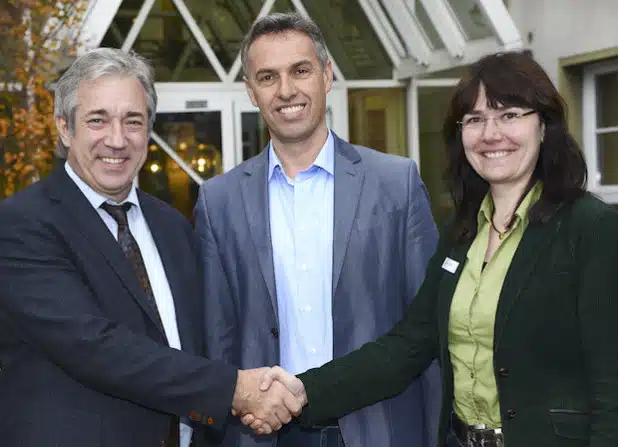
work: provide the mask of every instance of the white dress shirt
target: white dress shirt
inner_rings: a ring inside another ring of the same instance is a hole
[[[106,198],[95,191],[75,173],[68,163],[64,164],[67,173],[98,213],[103,221],[114,237],[117,239],[117,224],[113,217],[100,207],[105,201],[113,205],[120,205],[129,201],[133,206],[126,212],[130,231],[137,243],[141,252],[161,321],[170,347],[180,350],[181,344],[177,324],[173,297],[158,250],[140,206],[135,186],[132,187],[127,198],[118,204]],[[192,435],[192,428],[186,424],[180,423],[180,447],[189,447]]]

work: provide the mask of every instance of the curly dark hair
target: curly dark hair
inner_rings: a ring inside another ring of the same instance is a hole
[[[449,189],[455,208],[454,220],[450,229],[450,236],[459,243],[474,239],[477,231],[477,216],[481,203],[489,188],[489,183],[476,173],[465,156],[459,121],[474,108],[482,84],[485,90],[488,106],[494,108],[515,106],[534,109],[545,126],[545,132],[538,159],[531,182],[542,181],[544,186],[540,199],[532,207],[529,214],[531,222],[546,222],[562,206],[582,196],[586,188],[587,170],[583,155],[578,145],[567,129],[566,112],[564,101],[541,66],[527,53],[509,52],[486,56],[470,66],[467,73],[458,84],[443,126],[443,136],[446,146],[447,166],[445,172],[445,181]]]

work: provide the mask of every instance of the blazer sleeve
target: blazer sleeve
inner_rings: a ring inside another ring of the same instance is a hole
[[[590,432],[590,447],[618,446],[618,325],[616,320],[618,316],[618,214],[613,210],[608,210],[599,217],[594,224],[582,229],[583,235],[578,245],[580,252],[579,260],[581,266],[579,282],[578,305],[581,335],[586,369],[588,373],[588,382],[585,386],[590,390],[591,417]]]
[[[223,265],[218,244],[211,225],[205,187],[202,187],[194,210],[195,224],[195,231],[198,237],[204,285],[204,312],[206,352],[208,357],[212,359],[220,359],[236,365],[240,364],[238,344],[239,330],[230,286]]]
[[[308,398],[308,404],[303,410],[301,417],[303,425],[311,426],[342,416],[385,399],[393,397],[404,391],[430,364],[438,355],[438,333],[436,307],[436,299],[441,273],[440,260],[445,251],[441,244],[429,263],[427,276],[415,298],[402,319],[386,334],[345,356],[331,361],[319,368],[311,369],[298,376],[304,383]]]
[[[41,219],[35,213],[12,206],[3,206],[0,215],[0,311],[21,339],[64,371],[68,375],[88,388],[162,412],[218,424],[223,423],[230,409],[237,378],[237,369],[221,362],[214,362],[158,343],[144,335],[136,333],[120,322],[109,319],[96,300],[80,272],[73,254],[54,225]]]
[[[431,211],[428,193],[425,186],[419,176],[416,164],[410,160],[408,183],[408,211],[406,241],[406,274],[407,300],[410,304],[418,292],[424,280],[428,263],[435,251],[438,238],[438,232]],[[437,441],[442,389],[440,371],[437,360],[434,360],[421,376],[421,381],[426,437],[429,441],[427,445],[435,445]]]

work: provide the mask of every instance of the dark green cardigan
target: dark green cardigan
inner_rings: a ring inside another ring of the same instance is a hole
[[[618,211],[587,194],[572,205],[563,207],[546,224],[530,223],[510,265],[500,296],[495,323],[494,350],[494,368],[498,389],[505,445],[509,447],[576,447],[618,446]],[[453,378],[447,343],[450,303],[470,244],[455,245],[443,237],[428,267],[426,279],[403,319],[386,335],[348,355],[300,375],[307,389],[309,404],[303,411],[302,422],[307,425],[342,416],[355,410],[401,393],[437,357],[441,363],[443,397],[438,443],[443,447],[449,428],[453,394]],[[454,274],[442,269],[446,256],[460,263]]]

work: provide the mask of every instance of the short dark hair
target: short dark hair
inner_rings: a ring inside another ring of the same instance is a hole
[[[583,155],[577,143],[567,130],[566,111],[564,101],[541,66],[529,54],[517,52],[506,52],[486,56],[470,66],[467,73],[460,81],[453,96],[443,128],[447,163],[445,177],[455,208],[455,216],[450,230],[452,238],[460,243],[475,238],[477,231],[477,216],[481,203],[489,188],[489,184],[475,172],[465,156],[459,120],[474,108],[482,84],[489,107],[510,106],[530,108],[536,111],[546,128],[532,182],[540,180],[544,185],[541,197],[532,207],[529,214],[531,222],[546,222],[561,206],[582,196],[586,188],[587,170]]]
[[[277,34],[289,31],[297,31],[305,34],[312,39],[315,45],[316,54],[323,68],[327,65],[329,58],[324,39],[318,26],[308,17],[296,12],[289,12],[287,13],[274,13],[257,20],[253,25],[243,40],[241,47],[241,59],[244,75],[246,76],[248,72],[248,55],[250,47],[256,39],[264,35],[271,34]]]

